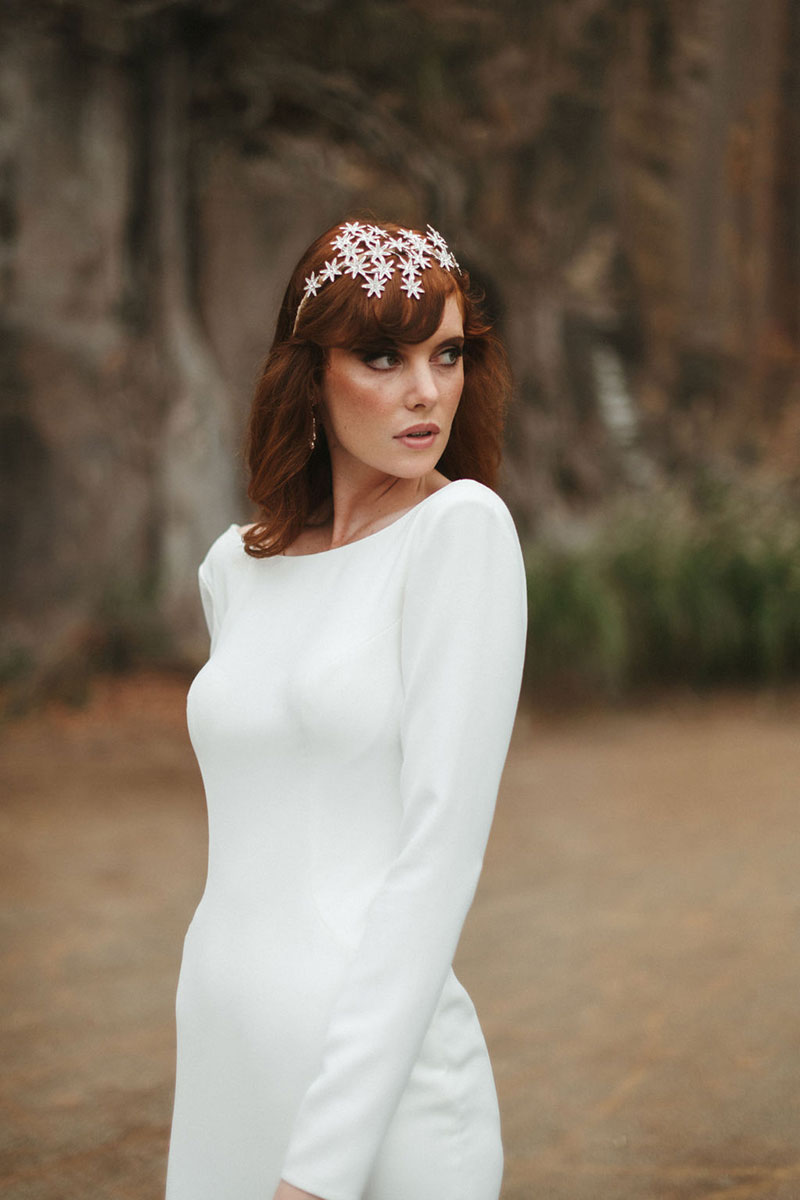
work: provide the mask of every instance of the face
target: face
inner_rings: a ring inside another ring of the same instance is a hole
[[[399,478],[415,478],[432,471],[446,446],[463,387],[463,320],[456,294],[451,294],[446,300],[440,325],[431,338],[419,344],[397,343],[365,350],[333,348],[328,351],[323,390],[323,418],[335,471],[362,465]]]

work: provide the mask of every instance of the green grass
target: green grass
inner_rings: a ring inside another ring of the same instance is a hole
[[[701,687],[724,684],[783,684],[800,678],[800,514],[787,503],[750,495],[721,495],[698,511],[673,497],[661,496],[634,510],[617,509],[605,515],[578,549],[539,540],[526,548],[529,601],[529,628],[526,685],[534,695],[546,691],[617,696],[645,686],[685,683]]]

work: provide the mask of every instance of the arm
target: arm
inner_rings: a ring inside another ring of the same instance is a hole
[[[238,538],[238,526],[232,525],[212,543],[198,569],[198,582],[203,611],[210,638],[210,653],[214,651],[227,604],[227,593],[226,578],[231,566],[230,557],[230,544],[227,540],[232,530],[236,530]]]
[[[213,594],[210,577],[211,573],[209,555],[208,553],[198,569],[198,579],[199,589],[203,611],[211,642],[211,649],[214,645],[216,631]]]
[[[484,491],[442,505],[414,530],[404,599],[401,667],[404,689],[401,786],[402,817],[399,850],[369,911],[362,941],[350,964],[329,1025],[322,1067],[300,1105],[284,1165],[283,1179],[330,1200],[359,1200],[382,1140],[401,1097],[439,999],[478,880],[519,693],[525,634],[525,580],[518,541],[508,512],[498,497]]]

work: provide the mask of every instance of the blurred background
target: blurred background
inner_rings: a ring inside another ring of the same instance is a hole
[[[786,1049],[799,1046],[796,897],[797,701],[800,637],[800,4],[787,0],[8,0],[0,8],[0,680],[4,705],[7,956],[15,981],[5,1054],[10,1093],[4,1181],[8,1197],[157,1197],[171,1100],[171,1006],[182,932],[203,884],[203,798],[182,727],[185,680],[207,653],[195,569],[217,533],[248,516],[241,452],[245,416],[291,266],[314,235],[345,216],[371,215],[439,229],[478,282],[510,351],[516,382],[502,487],[523,539],[531,591],[526,692],[487,873],[460,955],[494,1058],[510,1153],[505,1198],[797,1197],[800,1151],[788,1115],[800,1107],[800,1086]]]
[[[254,380],[269,345],[279,299],[296,258],[316,233],[349,213],[368,213],[441,229],[481,285],[510,350],[517,383],[503,488],[529,549],[536,590],[533,684],[614,692],[649,679],[781,679],[800,671],[796,514],[800,463],[800,9],[788,0],[500,0],[496,3],[330,0],[258,3],[239,0],[6,0],[0,19],[0,278],[4,301],[0,344],[3,584],[0,677],[78,693],[88,664],[121,668],[142,661],[198,661],[205,649],[195,587],[196,564],[229,520],[247,516],[240,444]]]

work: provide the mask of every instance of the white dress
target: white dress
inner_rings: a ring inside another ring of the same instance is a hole
[[[499,1116],[490,1062],[472,1002],[451,969],[453,955],[478,880],[518,698],[525,640],[526,590],[519,542],[508,510],[497,495],[476,481],[458,480],[440,489],[388,526],[360,540],[309,556],[249,557],[234,525],[215,541],[199,570],[201,592],[212,638],[210,658],[190,687],[188,725],[205,786],[209,817],[209,858],[206,888],[186,935],[177,998],[178,1046],[176,1090],[166,1200],[271,1200],[280,1178],[327,1200],[497,1200],[502,1172]]]

